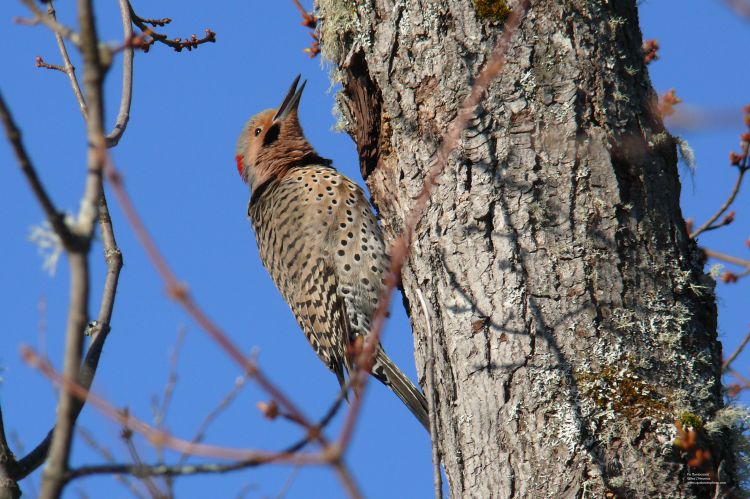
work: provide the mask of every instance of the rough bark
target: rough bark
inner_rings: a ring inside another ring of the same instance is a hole
[[[705,274],[680,212],[676,146],[655,112],[655,99],[641,51],[642,43],[635,0],[535,0],[512,42],[507,64],[482,105],[432,195],[430,206],[418,225],[402,280],[409,311],[420,288],[430,306],[435,358],[428,360],[427,327],[417,305],[412,314],[417,366],[423,381],[426,368],[434,368],[438,407],[438,445],[453,497],[605,497],[705,496],[715,488],[689,486],[684,462],[673,446],[675,421],[689,412],[709,421],[722,406],[720,376],[721,344],[717,341],[713,283]],[[479,18],[471,1],[318,0],[323,50],[343,88],[338,97],[342,125],[357,142],[361,167],[388,238],[398,235],[444,132],[502,30],[502,20]],[[734,464],[728,439],[713,441],[713,469],[720,465],[724,491],[734,485]]]

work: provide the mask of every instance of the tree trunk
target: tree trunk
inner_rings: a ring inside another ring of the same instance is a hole
[[[683,454],[674,447],[675,420],[708,421],[722,408],[720,344],[717,340],[713,282],[706,275],[681,215],[675,142],[662,126],[641,49],[642,43],[635,0],[535,0],[512,40],[505,68],[492,86],[432,194],[430,205],[418,225],[402,281],[413,327],[417,366],[423,381],[427,369],[434,369],[439,450],[453,497],[605,497],[706,496],[715,486],[690,486]],[[344,84],[338,98],[342,124],[357,143],[363,173],[389,240],[398,234],[445,132],[502,31],[502,15],[477,14],[478,6],[501,7],[502,1],[318,0],[323,54],[335,64],[334,78]],[[720,473],[724,489],[734,487],[734,462],[729,439],[714,438],[706,470]],[[427,325],[415,298],[420,289],[431,311],[434,357],[429,359]]]

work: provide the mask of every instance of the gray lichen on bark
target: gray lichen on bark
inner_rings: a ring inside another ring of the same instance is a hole
[[[720,378],[721,344],[717,341],[713,281],[704,274],[695,246],[686,233],[680,207],[675,145],[655,111],[655,98],[641,52],[641,38],[635,1],[539,0],[533,3],[512,43],[505,69],[490,90],[433,193],[428,209],[417,228],[403,282],[407,310],[420,288],[431,308],[436,358],[428,359],[424,322],[417,310],[412,316],[417,366],[422,376],[428,363],[434,366],[438,401],[439,448],[454,497],[580,497],[584,491],[600,498],[607,490],[626,497],[705,495],[706,489],[690,488],[673,445],[675,418],[687,411],[708,420],[722,407]],[[470,1],[318,0],[323,54],[332,61],[344,89],[337,96],[345,127],[357,143],[361,169],[389,239],[398,234],[445,131],[491,50],[503,24],[478,18]],[[734,483],[731,447],[719,441],[712,451],[730,488]]]

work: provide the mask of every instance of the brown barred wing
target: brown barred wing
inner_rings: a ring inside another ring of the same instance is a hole
[[[344,302],[337,292],[337,283],[335,274],[325,260],[321,258],[314,262],[300,287],[301,292],[289,300],[290,307],[306,337],[316,354],[336,375],[341,387],[345,382],[344,376],[345,358],[349,341],[348,322]]]

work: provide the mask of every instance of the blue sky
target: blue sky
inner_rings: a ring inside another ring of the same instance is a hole
[[[229,8],[203,1],[135,2],[140,16],[174,18],[166,33],[182,37],[209,27],[217,33],[217,43],[179,54],[159,45],[136,57],[134,100],[129,128],[112,156],[125,177],[127,188],[163,253],[206,311],[249,353],[254,351],[267,374],[311,415],[321,415],[337,391],[336,378],[318,362],[259,262],[252,233],[246,218],[247,189],[237,175],[233,159],[236,138],[245,120],[260,109],[277,106],[295,74],[309,79],[301,105],[301,121],[312,144],[341,170],[361,183],[354,145],[347,135],[333,132],[332,95],[327,69],[301,52],[310,40],[291,1],[236,2]],[[118,241],[125,259],[112,327],[93,389],[117,406],[126,406],[145,420],[151,418],[150,399],[162,393],[168,373],[170,350],[181,326],[188,331],[179,362],[179,378],[166,425],[176,434],[189,439],[203,418],[230,390],[239,371],[166,294],[113,198],[110,203]],[[645,38],[659,38],[662,58],[649,67],[658,92],[674,87],[685,102],[701,108],[737,110],[735,122],[706,131],[673,130],[693,146],[699,166],[694,176],[684,175],[683,214],[702,222],[725,198],[734,179],[726,159],[741,130],[740,107],[750,101],[747,91],[748,71],[741,49],[748,46],[750,23],[739,20],[720,3],[691,0],[678,3],[664,0],[651,0],[641,3],[641,22]],[[30,228],[44,218],[14,162],[6,141],[0,141],[0,230],[4,233],[0,262],[0,314],[3,326],[0,347],[3,382],[0,391],[6,427],[16,431],[26,447],[36,444],[53,422],[55,395],[46,379],[21,363],[17,351],[21,343],[40,346],[40,324],[46,330],[44,343],[53,361],[59,366],[67,304],[68,270],[63,260],[52,278],[42,270],[36,247],[27,240]],[[84,125],[64,75],[34,68],[34,56],[41,55],[48,63],[60,62],[52,35],[43,28],[14,25],[11,17],[26,13],[20,2],[1,2],[0,7],[0,88],[13,110],[38,169],[59,208],[76,213],[85,171]],[[372,384],[347,462],[367,497],[430,497],[432,490],[429,437],[396,398],[380,385]],[[298,437],[298,430],[283,421],[266,422],[254,406],[264,395],[249,383],[229,410],[209,429],[208,442],[241,447],[280,448]],[[289,466],[268,466],[223,476],[178,479],[177,497],[233,497],[245,486],[251,487],[247,497],[275,496],[293,471]],[[748,281],[734,286],[719,285],[720,332],[729,352],[748,328]],[[410,329],[398,299],[383,342],[394,361],[415,379]],[[291,484],[287,497],[342,497],[340,483],[327,468],[303,468]],[[736,203],[745,208],[731,228],[702,236],[701,241],[720,251],[749,256],[742,243],[750,233],[747,190]],[[128,459],[116,425],[89,408],[78,420],[122,460]],[[128,492],[109,477],[80,480],[67,490],[71,498],[79,486],[93,496],[128,497]],[[102,39],[115,42],[121,38],[115,1],[96,3]],[[119,69],[116,63],[106,82],[107,123],[113,122],[119,100]],[[91,309],[96,311],[105,269],[99,243],[92,252],[93,286]],[[79,440],[74,448],[73,466],[102,461]],[[75,24],[69,2],[59,2],[58,15],[65,23]],[[152,462],[155,454],[144,442],[138,441],[143,459]],[[736,365],[747,373],[750,353]],[[328,433],[335,435],[340,418]],[[41,318],[39,302],[47,303]],[[23,490],[33,493],[27,481]]]

